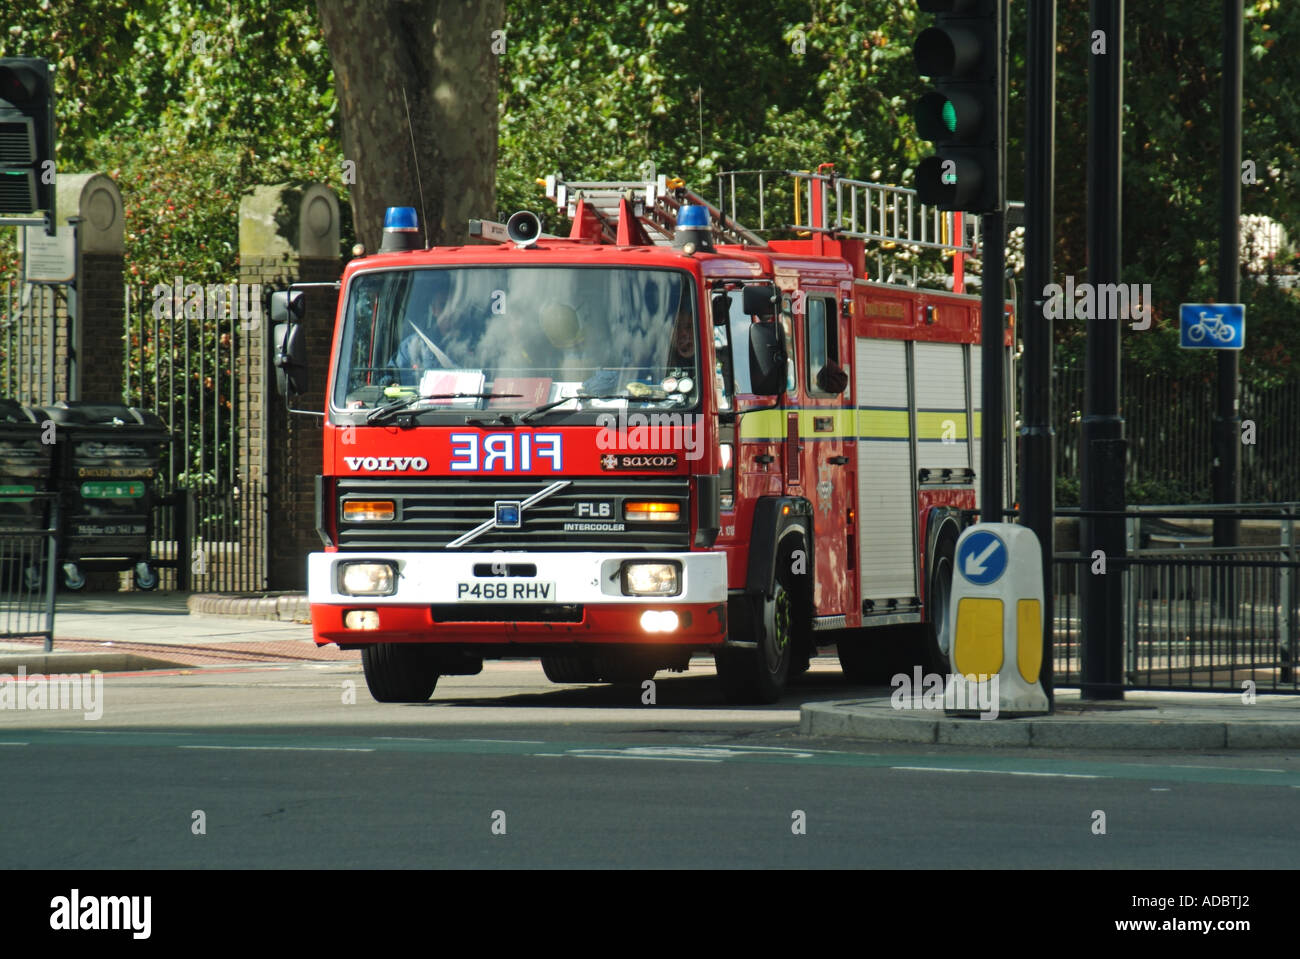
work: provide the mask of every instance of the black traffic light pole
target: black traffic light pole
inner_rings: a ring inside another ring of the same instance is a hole
[[[1006,0],[993,0],[996,74],[993,103],[995,111],[991,130],[996,136],[994,168],[991,172],[996,178],[993,209],[982,215],[981,328],[981,376],[982,382],[980,519],[985,523],[1003,522],[1005,443],[1011,441],[1005,430],[1005,267],[1005,176],[1004,147],[1006,140],[1006,74],[1007,26],[1005,12]]]
[[[1091,53],[1089,76],[1089,104],[1087,210],[1088,279],[1094,291],[1102,284],[1120,282],[1121,246],[1121,165],[1123,46],[1123,0],[1092,0],[1089,36],[1104,44],[1104,51]],[[1081,520],[1081,549],[1084,566],[1081,573],[1082,695],[1084,699],[1122,699],[1124,630],[1122,596],[1123,561],[1126,555],[1124,516],[1084,516]],[[1083,511],[1123,511],[1125,506],[1126,443],[1120,405],[1120,330],[1125,317],[1099,317],[1087,319],[1086,378],[1081,457],[1081,500]]]
[[[1238,302],[1240,275],[1239,260],[1240,226],[1243,0],[1224,0],[1223,13],[1222,119],[1220,224],[1218,250],[1218,302],[1228,304]],[[1217,398],[1213,432],[1214,460],[1212,474],[1213,494],[1215,503],[1237,503],[1240,498],[1241,466],[1241,438],[1238,399],[1239,350],[1217,350]],[[1215,518],[1213,525],[1215,547],[1238,546],[1239,523],[1233,518]],[[1224,589],[1225,600],[1231,595]]]
[[[1054,591],[1053,587],[1055,438],[1052,423],[1053,322],[1044,315],[1046,288],[1052,281],[1053,263],[1056,0],[1035,0],[1028,5],[1025,152],[1025,274],[1027,314],[1020,319],[1024,345],[1022,427],[1021,523],[1034,531],[1042,548],[1044,645],[1040,679],[1050,707],[1054,702]]]

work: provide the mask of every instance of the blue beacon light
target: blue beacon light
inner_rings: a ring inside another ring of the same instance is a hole
[[[418,249],[420,245],[418,222],[415,208],[407,206],[387,207],[385,218],[382,242],[380,252],[394,252]]]

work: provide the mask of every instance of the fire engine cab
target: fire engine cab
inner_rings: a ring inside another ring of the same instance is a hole
[[[732,702],[773,702],[819,647],[836,646],[845,673],[865,682],[916,663],[947,673],[947,615],[955,542],[977,504],[981,439],[991,429],[980,422],[980,299],[867,276],[868,249],[940,249],[955,260],[958,292],[966,244],[958,215],[925,210],[906,189],[846,179],[826,167],[785,177],[799,198],[791,240],[763,239],[723,212],[676,181],[588,182],[545,179],[547,193],[573,221],[567,238],[545,236],[534,214],[471,223],[472,245],[424,248],[413,208],[390,209],[381,250],[348,263],[341,280],[326,394],[323,472],[316,485],[322,550],[308,557],[309,598],[316,642],[361,649],[368,688],[382,702],[426,702],[441,675],[476,674],[485,658],[540,657],[547,677],[559,683],[639,682],[664,669],[684,671],[695,653],[712,653],[723,692]],[[277,378],[291,396],[307,366],[301,292],[290,289],[272,296]],[[1008,307],[1005,340],[1008,365],[1013,339]]]

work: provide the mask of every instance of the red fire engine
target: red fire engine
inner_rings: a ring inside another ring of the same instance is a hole
[[[946,616],[956,538],[977,502],[981,443],[979,298],[870,279],[866,272],[867,245],[942,249],[956,257],[958,290],[964,235],[953,215],[924,210],[908,190],[841,178],[826,168],[791,176],[809,223],[794,224],[803,238],[766,241],[675,181],[579,183],[547,178],[547,193],[573,220],[568,238],[543,236],[537,216],[521,212],[504,225],[476,220],[470,231],[489,243],[424,249],[411,207],[390,209],[382,250],[348,263],[342,278],[326,397],[323,474],[318,482],[318,526],[326,548],[308,558],[309,595],[315,641],[362,649],[367,686],[379,702],[425,702],[442,674],[475,674],[485,658],[540,656],[547,677],[561,683],[642,681],[661,669],[684,670],[695,652],[712,653],[724,693],[731,702],[773,702],[819,647],[836,645],[845,673],[865,681],[911,662],[947,672]],[[277,379],[290,391],[305,364],[299,292],[275,294]],[[1014,342],[1007,312],[1007,363]]]

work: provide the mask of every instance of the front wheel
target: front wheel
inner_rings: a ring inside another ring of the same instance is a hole
[[[435,688],[439,677],[436,662],[427,647],[417,644],[378,644],[362,648],[362,662],[367,685],[372,696],[379,703],[420,703],[427,702]]]
[[[787,683],[792,660],[794,602],[792,596],[782,583],[776,581],[772,597],[746,596],[737,601],[744,615],[731,618],[733,629],[737,629],[741,638],[751,639],[757,643],[757,648],[724,648],[715,652],[715,662],[726,700],[739,704],[751,703],[770,704],[779,699]]]

